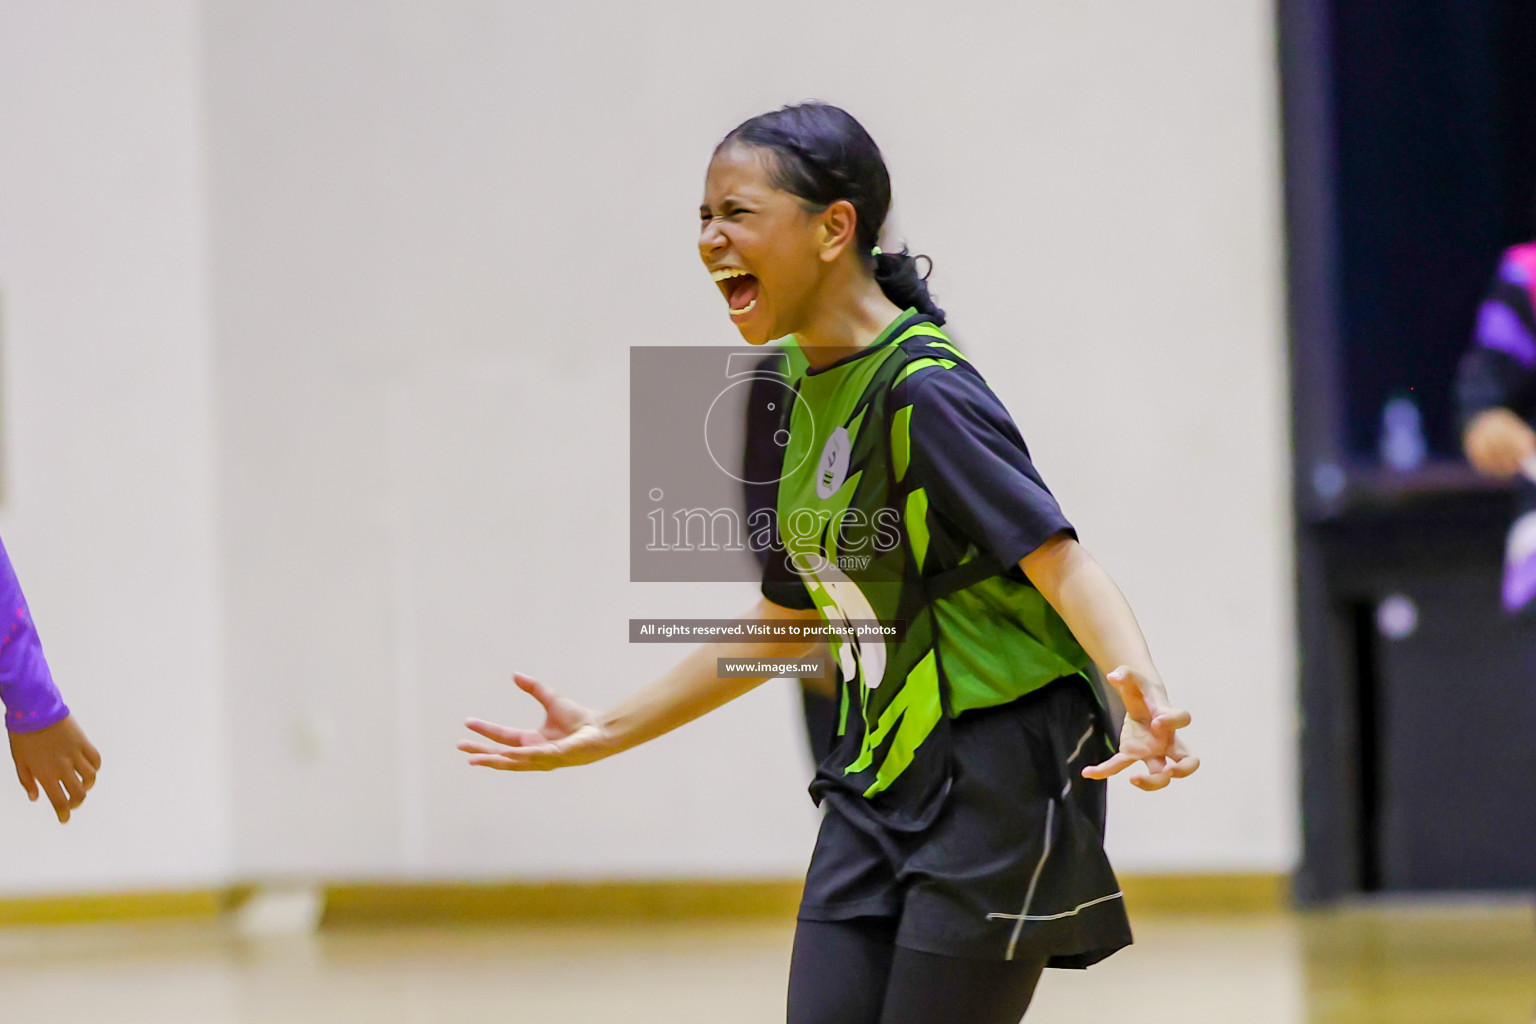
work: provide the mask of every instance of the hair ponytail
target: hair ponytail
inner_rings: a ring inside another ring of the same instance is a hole
[[[872,255],[874,277],[888,299],[903,310],[912,306],[942,325],[946,315],[934,302],[925,283],[933,266],[929,257],[911,255],[904,246],[900,253],[880,253],[875,247],[890,207],[891,195],[889,174],[878,147],[860,123],[840,107],[810,101],[760,115],[740,124],[721,141],[716,152],[732,143],[762,148],[773,153],[772,178],[776,187],[821,210],[842,199],[851,203],[857,214],[855,244],[861,252]],[[928,271],[919,274],[917,265],[919,259],[928,261]]]
[[[945,311],[937,305],[930,293],[926,280],[932,271],[932,259],[924,255],[912,255],[905,247],[898,253],[889,253],[876,250],[874,258],[874,277],[881,290],[892,303],[903,309],[911,307],[928,316],[940,325],[945,324]],[[920,260],[927,262],[927,269],[920,273],[918,264]]]

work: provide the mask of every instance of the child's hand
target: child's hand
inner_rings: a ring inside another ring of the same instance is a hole
[[[32,801],[37,801],[40,791],[52,803],[61,824],[70,819],[70,811],[81,804],[94,784],[102,759],[71,715],[53,725],[31,732],[9,734],[11,750],[19,781]]]

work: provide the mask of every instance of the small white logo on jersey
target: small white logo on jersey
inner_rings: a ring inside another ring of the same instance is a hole
[[[851,441],[845,428],[840,426],[833,431],[822,452],[817,466],[816,489],[818,497],[825,499],[829,498],[840,489],[847,477],[851,450]]]

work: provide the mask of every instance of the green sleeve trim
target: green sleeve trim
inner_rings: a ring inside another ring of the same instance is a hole
[[[892,383],[893,389],[914,372],[932,366],[940,366],[947,369],[958,365],[955,361],[933,357],[923,357],[911,361],[903,367]]]
[[[912,406],[902,406],[891,417],[891,450],[896,481],[901,482],[904,478],[910,462],[910,423],[912,411]]]
[[[902,333],[898,343],[912,337],[920,336],[929,337],[948,342],[948,337],[940,329],[931,324],[917,324]]]
[[[903,342],[910,338],[920,336],[932,339],[928,344],[930,348],[939,348],[949,351],[961,359],[965,358],[964,354],[955,346],[945,333],[933,325],[929,324],[918,324],[904,332],[898,342]]]
[[[918,570],[922,570],[930,537],[926,521],[928,506],[928,500],[924,488],[916,488],[907,495],[905,510],[905,523]]]

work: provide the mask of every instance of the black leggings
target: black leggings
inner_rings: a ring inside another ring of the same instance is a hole
[[[1007,962],[944,956],[899,947],[895,944],[896,920],[881,918],[861,918],[842,922],[799,922],[796,930],[789,983],[787,1024],[1017,1024],[1027,1009],[1044,966],[1043,958]]]

